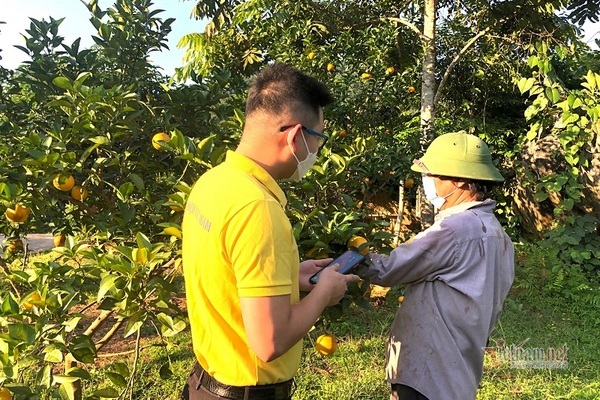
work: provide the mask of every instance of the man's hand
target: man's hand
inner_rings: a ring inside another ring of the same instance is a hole
[[[307,260],[300,263],[299,276],[299,287],[300,291],[307,292],[311,291],[315,285],[309,282],[309,278],[316,273],[333,261],[332,257],[327,259],[313,260]]]
[[[338,272],[339,264],[335,264],[326,268],[320,275],[316,288],[315,292],[321,290],[328,295],[329,299],[328,306],[336,305],[342,299],[346,292],[348,283],[353,282],[358,282],[360,279],[358,275],[351,274],[343,275]]]

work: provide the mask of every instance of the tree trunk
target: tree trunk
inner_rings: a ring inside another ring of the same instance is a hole
[[[423,47],[424,53],[423,57],[422,78],[421,103],[421,134],[420,143],[421,153],[423,154],[433,139],[434,135],[435,103],[434,103],[436,87],[435,74],[435,59],[436,55],[435,36],[436,9],[437,7],[436,0],[425,0],[424,8]],[[421,220],[421,224],[423,228],[431,225],[433,221],[433,206],[423,197],[423,191],[419,190],[417,199],[418,205],[417,209],[420,210],[419,216]]]

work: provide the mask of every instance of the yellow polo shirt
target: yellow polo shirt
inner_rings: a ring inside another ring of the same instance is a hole
[[[225,162],[202,175],[193,187],[187,202],[182,226],[183,232],[182,254],[187,304],[195,355],[200,363],[211,376],[225,384],[240,386],[277,383],[291,379],[298,370],[302,348],[301,341],[279,358],[270,362],[263,362],[251,350],[246,335],[240,308],[240,297],[254,297],[290,295],[292,304],[299,302],[299,255],[291,225],[284,211],[287,200],[283,192],[276,182],[265,170],[243,155],[231,151],[227,153]]]

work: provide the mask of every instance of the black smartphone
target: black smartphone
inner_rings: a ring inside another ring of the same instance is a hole
[[[317,283],[319,274],[326,268],[330,266],[335,264],[339,264],[338,272],[342,274],[348,274],[365,259],[364,255],[353,250],[347,250],[341,255],[335,259],[329,264],[318,272],[309,278],[310,283],[315,284]]]

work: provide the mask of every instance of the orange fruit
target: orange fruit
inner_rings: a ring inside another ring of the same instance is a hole
[[[329,258],[329,255],[325,249],[318,247],[313,247],[313,248],[309,250],[306,254],[309,259],[322,259]]]
[[[23,307],[28,311],[32,309],[35,304],[33,303],[36,302],[40,302],[42,301],[41,296],[37,293],[33,293],[27,297],[23,303]]]
[[[347,135],[347,131],[345,129],[341,129],[339,132],[339,135],[337,135],[341,138],[343,138]]]
[[[69,175],[64,175],[58,174],[53,180],[53,186],[58,190],[67,192],[70,191],[75,184],[75,180],[73,176]]]
[[[395,70],[396,69],[392,66],[391,66],[386,69],[386,73],[387,75],[391,75],[394,74]]]
[[[312,50],[307,56],[307,57],[309,60],[313,60],[315,58],[315,54]]]
[[[55,247],[59,247],[64,246],[66,241],[66,237],[64,235],[60,234],[53,237],[53,243]]]
[[[31,209],[27,207],[23,206],[19,203],[17,203],[14,209],[8,208],[5,213],[6,217],[12,222],[22,223],[26,221],[31,211]]]
[[[74,199],[78,201],[82,201],[86,199],[88,196],[88,192],[87,188],[76,185],[76,186],[73,187],[71,191],[71,195]]]
[[[7,247],[6,246],[6,251],[10,253],[14,253],[23,249],[23,243],[21,239],[16,239],[9,243]]]
[[[1,387],[3,388],[0,388],[0,400],[12,400],[12,395],[10,391],[5,387]]]
[[[412,86],[409,86],[408,88],[408,92],[410,93],[414,93],[416,89]]]
[[[408,177],[405,181],[404,186],[409,189],[413,187],[414,185],[414,179],[410,177]]]
[[[338,346],[337,340],[334,335],[328,334],[323,334],[317,338],[316,343],[316,348],[319,353],[323,355],[331,355],[337,350]]]
[[[347,248],[350,249],[354,249],[360,252],[361,254],[366,255],[369,251],[370,250],[368,245],[366,245],[368,241],[367,240],[367,239],[361,236],[353,236],[348,240],[347,244]]]
[[[164,150],[159,142],[159,141],[170,142],[171,140],[170,136],[163,132],[162,132],[155,134],[152,138],[152,146],[157,150]]]
[[[335,65],[333,63],[329,63],[327,66],[327,71],[329,72],[333,72],[335,69]]]
[[[363,80],[368,80],[372,78],[372,75],[369,73],[364,73],[360,75]]]
[[[404,298],[403,294],[401,297],[400,295],[398,299],[399,303],[403,303],[404,299]]]

